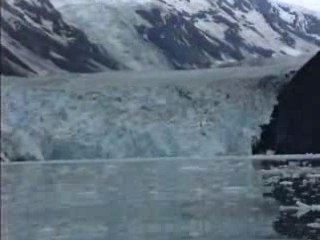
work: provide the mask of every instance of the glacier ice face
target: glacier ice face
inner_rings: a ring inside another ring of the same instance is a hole
[[[186,71],[146,73],[108,73],[89,75],[74,75],[49,78],[28,79],[12,78],[4,78],[2,82],[2,125],[24,136],[18,142],[18,149],[28,149],[33,153],[26,156],[35,159],[78,159],[111,158],[166,157],[206,157],[227,154],[250,154],[252,139],[260,135],[259,125],[268,123],[278,90],[289,70],[298,68],[296,63],[276,68],[275,64],[265,67],[239,67],[197,71]],[[18,158],[11,150],[9,158]],[[10,144],[4,144],[4,150],[10,148]]]
[[[5,126],[1,126],[1,161],[8,161],[13,160],[17,161],[38,160],[36,161],[44,160],[44,156],[43,156],[41,147],[41,143],[40,139],[36,136],[31,136],[28,131],[25,131],[21,129],[13,129],[9,127]]]

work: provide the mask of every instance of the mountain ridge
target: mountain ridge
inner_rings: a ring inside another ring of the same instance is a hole
[[[158,67],[180,69],[208,68],[221,63],[238,61],[248,58],[255,58],[288,55],[294,56],[309,52],[316,52],[320,45],[320,16],[309,11],[304,11],[295,7],[288,8],[288,5],[268,0],[221,0],[217,1],[209,0],[163,0],[107,1],[103,0],[95,1],[89,4],[85,0],[68,1],[66,6],[62,0],[54,0],[65,18],[71,23],[84,30],[91,39],[109,48],[113,55],[134,70],[154,69]],[[118,30],[109,29],[113,27]]]
[[[2,8],[1,47],[3,55],[1,73],[8,75],[45,75],[49,73],[72,72],[88,72],[105,71],[111,69],[125,69],[139,71],[178,69],[200,69],[237,64],[243,61],[258,62],[262,59],[287,55],[294,57],[304,54],[312,54],[320,49],[320,15],[279,3],[273,0],[122,0],[118,1],[100,0],[91,1],[83,0],[44,0],[5,0]]]
[[[89,41],[87,37],[81,30],[66,23],[60,14],[48,0],[4,0],[1,5],[1,50],[2,54],[1,63],[1,74],[10,75],[26,76],[65,72],[95,72],[110,69],[116,69],[120,68],[120,64],[112,58],[104,48]]]

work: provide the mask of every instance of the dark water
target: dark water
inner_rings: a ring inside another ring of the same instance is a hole
[[[283,164],[278,164],[270,162],[263,167],[263,173],[262,175],[263,183],[269,190],[263,195],[273,198],[281,205],[278,217],[275,220],[273,226],[276,232],[288,237],[294,237],[298,239],[320,240],[320,160],[302,160],[304,161],[286,162]]]
[[[74,240],[176,240],[180,239],[223,240],[245,240],[288,239],[276,231],[275,222],[279,213],[279,208],[274,200],[264,198],[260,180],[250,161],[222,160],[200,161],[185,161],[153,162],[85,163],[66,163],[47,165],[34,164],[30,165],[2,165],[2,204],[1,239],[16,240],[49,240],[53,239]]]

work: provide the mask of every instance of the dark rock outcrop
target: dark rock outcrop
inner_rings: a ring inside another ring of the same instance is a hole
[[[262,127],[263,132],[262,133],[261,140],[253,148],[253,153],[255,154],[264,153],[271,149],[278,154],[295,154],[316,153],[320,153],[320,97],[319,93],[320,87],[320,51],[316,56],[309,61],[295,76],[291,82],[283,88],[278,98],[278,103],[273,112],[270,124]]]

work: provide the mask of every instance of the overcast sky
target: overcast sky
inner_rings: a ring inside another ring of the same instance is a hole
[[[312,10],[320,12],[320,0],[278,0],[284,2],[291,4],[299,5]]]

